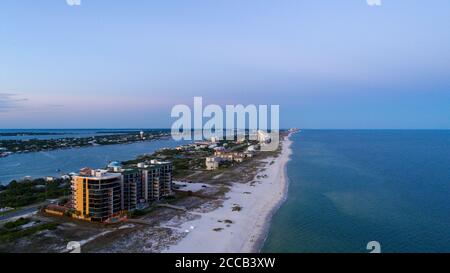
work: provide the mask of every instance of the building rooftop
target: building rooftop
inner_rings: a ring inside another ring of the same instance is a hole
[[[206,160],[206,162],[221,162],[221,158],[219,157],[207,157]]]
[[[121,167],[121,163],[120,163],[116,161],[113,161],[108,164],[108,168]]]
[[[88,178],[94,180],[100,180],[113,179],[121,177],[121,174],[119,173],[113,173],[106,171],[108,170],[103,170],[99,169],[95,170],[88,168],[84,168],[82,169],[81,169],[79,174],[77,175],[75,175],[75,177],[79,177]]]

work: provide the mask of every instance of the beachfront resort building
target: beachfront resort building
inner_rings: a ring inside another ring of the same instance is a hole
[[[72,181],[72,206],[75,211],[74,217],[80,219],[98,222],[105,222],[122,215],[127,211],[131,211],[146,206],[153,201],[157,201],[172,194],[172,174],[173,168],[171,162],[162,162],[152,160],[149,164],[141,163],[126,168],[122,168],[119,163],[114,162],[109,164],[107,170],[94,170],[87,168],[82,169],[79,174],[73,176]]]
[[[141,176],[140,172],[134,169],[124,169],[119,171],[122,176],[122,183],[123,187],[122,196],[122,204],[123,210],[128,211],[132,211],[136,209],[138,205],[138,193],[141,187]]]
[[[218,169],[221,163],[226,161],[229,162],[234,162],[241,163],[248,157],[252,157],[254,153],[247,152],[243,153],[237,152],[229,152],[221,150],[222,151],[215,151],[214,156],[208,157],[206,157],[206,161],[205,162],[207,171],[208,170],[214,170]]]
[[[240,163],[246,158],[246,154],[245,153],[235,152],[219,151],[215,151],[214,156],[221,159],[223,161],[234,161]]]
[[[80,219],[97,222],[103,222],[120,213],[122,209],[122,178],[120,173],[111,173],[104,170],[94,170],[87,168],[81,170],[79,175],[73,177],[72,184],[72,202],[75,212],[74,216]]]
[[[150,164],[140,163],[136,165],[137,169],[141,174],[141,181],[142,181],[139,194],[138,195],[140,203],[147,203],[153,201],[157,201],[172,194],[172,180],[173,164],[170,162],[163,162],[155,160],[151,160]]]

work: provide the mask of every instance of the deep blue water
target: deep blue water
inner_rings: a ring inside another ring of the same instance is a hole
[[[382,252],[450,252],[450,131],[414,130],[397,131],[389,130],[305,130],[293,136],[293,158],[288,164],[288,175],[290,182],[287,200],[274,215],[268,237],[263,248],[263,252],[368,252],[366,248],[367,242],[374,240],[380,242]]]

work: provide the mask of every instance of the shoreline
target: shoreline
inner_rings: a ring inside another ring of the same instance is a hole
[[[171,245],[163,252],[176,253],[259,253],[267,237],[272,217],[287,198],[288,187],[287,166],[292,153],[291,146],[291,132],[282,142],[282,152],[275,158],[266,158],[264,168],[259,171],[253,181],[245,184],[235,182],[230,189],[222,206],[212,211],[205,213],[194,213],[201,218],[182,223],[178,230],[184,230],[187,234],[179,241]],[[242,208],[237,211],[233,209],[237,207]]]
[[[287,174],[287,165],[291,159],[292,153],[292,147],[291,149],[292,141],[290,138],[293,133],[289,133],[284,142],[288,142],[287,147],[283,147],[283,150],[286,149],[287,157],[283,163],[283,185],[284,189],[283,196],[279,201],[272,209],[268,215],[266,216],[264,228],[261,230],[260,235],[253,248],[251,253],[261,253],[261,251],[264,246],[265,242],[267,239],[273,217],[287,199],[288,197],[289,186],[290,182],[289,178]]]
[[[249,253],[261,253],[264,244],[267,239],[273,217],[282,205],[287,199],[288,195],[289,183],[289,178],[287,175],[287,165],[291,158],[292,152],[291,146],[293,141],[290,139],[293,133],[289,133],[283,141],[283,145],[282,152],[279,157],[284,157],[282,158],[276,158],[282,160],[280,168],[282,168],[281,174],[282,178],[280,181],[282,185],[282,196],[270,210],[264,219],[259,219],[264,221],[263,226],[259,231],[259,235],[256,235],[258,238],[250,249]],[[272,178],[276,180],[276,177]]]

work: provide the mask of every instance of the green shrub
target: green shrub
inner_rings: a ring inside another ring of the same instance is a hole
[[[30,221],[29,219],[23,218],[19,218],[18,220],[11,222],[6,223],[4,226],[7,229],[13,229],[29,223]]]

